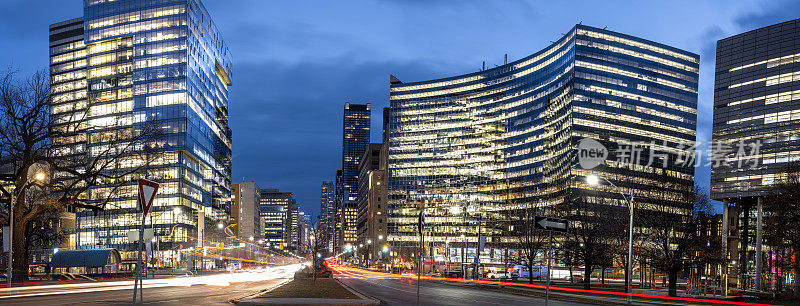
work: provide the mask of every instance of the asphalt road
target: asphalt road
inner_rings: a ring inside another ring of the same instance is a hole
[[[545,299],[479,289],[463,286],[451,285],[422,280],[420,284],[420,305],[544,305]],[[417,301],[417,291],[416,280],[412,279],[364,273],[350,270],[338,272],[335,277],[348,286],[359,292],[381,300],[388,305],[415,305]],[[560,301],[550,299],[549,305],[555,306],[576,305],[589,305],[579,303]]]
[[[293,272],[281,271],[273,271],[258,273],[242,273],[167,279],[146,280],[144,290],[144,305],[217,305],[228,304],[230,300],[245,297],[275,286],[292,277]],[[133,289],[132,281],[122,281],[120,282],[106,282],[43,286],[4,289],[0,290],[0,305],[109,305],[130,305],[132,301]]]

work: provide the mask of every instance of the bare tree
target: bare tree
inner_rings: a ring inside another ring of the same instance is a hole
[[[94,128],[86,126],[90,107],[77,101],[67,109],[72,110],[58,115],[51,115],[51,102],[50,79],[46,72],[38,72],[23,80],[16,80],[14,72],[8,72],[0,80],[0,154],[0,158],[10,169],[4,178],[13,182],[13,189],[7,190],[0,186],[2,192],[9,200],[9,210],[13,216],[13,232],[12,243],[15,250],[13,258],[13,276],[15,280],[27,279],[28,259],[26,249],[28,238],[27,226],[43,214],[76,208],[81,209],[103,210],[110,197],[114,197],[121,186],[130,185],[142,168],[158,156],[151,153],[159,147],[158,136],[162,132],[151,123],[142,123],[133,127],[127,125],[114,131],[112,138],[104,137],[89,139]],[[88,191],[96,186],[108,186],[108,192],[89,196]],[[64,151],[58,148],[66,139],[73,141],[78,140],[76,146]],[[33,172],[46,174],[47,178],[35,177]],[[87,149],[84,143],[101,144]],[[101,143],[114,140],[113,145]]]
[[[678,274],[687,267],[692,250],[696,247],[698,240],[697,230],[701,222],[700,215],[711,213],[711,206],[707,195],[698,185],[690,190],[676,193],[678,206],[662,205],[649,205],[647,209],[640,210],[641,220],[647,238],[644,242],[641,251],[643,255],[651,260],[653,266],[668,275],[669,296],[677,296],[677,282]]]
[[[576,260],[580,261],[584,266],[584,276],[583,281],[585,290],[591,288],[591,275],[595,267],[609,257],[609,246],[614,242],[612,233],[620,230],[614,227],[615,222],[609,222],[607,218],[621,215],[619,211],[621,208],[600,203],[588,202],[585,196],[579,196],[573,193],[567,196],[565,202],[557,210],[561,217],[570,221],[570,228],[565,238],[565,244]]]
[[[794,270],[795,279],[794,298],[800,298],[800,282],[797,277],[800,273],[800,261],[799,256],[800,252],[800,162],[791,162],[785,168],[785,176],[774,187],[772,191],[766,198],[764,209],[766,211],[764,220],[766,236],[771,238],[771,243],[779,252],[780,263],[790,267]]]
[[[505,211],[510,226],[509,231],[510,244],[519,251],[519,260],[522,265],[526,266],[529,272],[528,282],[533,283],[533,269],[534,263],[540,253],[546,249],[548,241],[548,233],[540,229],[536,229],[533,221],[537,215],[542,215],[542,208],[535,204],[523,204],[522,207],[513,208]]]

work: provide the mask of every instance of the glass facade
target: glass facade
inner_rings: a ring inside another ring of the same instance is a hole
[[[587,186],[586,175],[595,174],[610,180],[628,194],[633,193],[642,210],[651,205],[670,205],[679,213],[683,208],[678,194],[693,188],[693,166],[676,163],[680,156],[695,154],[689,145],[695,142],[699,56],[676,48],[623,34],[578,24],[560,39],[537,53],[498,67],[464,75],[434,80],[405,83],[392,76],[390,80],[389,191],[389,238],[395,253],[404,246],[415,247],[418,240],[417,222],[420,211],[425,213],[426,241],[433,245],[429,254],[461,260],[453,251],[467,244],[466,261],[472,262],[479,233],[488,237],[484,260],[500,259],[499,249],[511,247],[505,243],[509,229],[500,222],[508,210],[531,205],[545,209],[565,202],[568,194],[576,192],[586,195],[590,203],[610,206],[627,215],[627,208],[610,185]],[[579,167],[575,149],[582,138],[593,138],[609,149],[609,158],[591,171]],[[638,159],[623,160],[620,153],[626,144],[637,148]]]
[[[332,250],[334,225],[333,226],[335,211],[334,188],[332,181],[323,181],[321,185],[320,214],[319,232],[321,230],[320,245],[324,246],[330,250]]]
[[[259,212],[264,224],[263,235],[265,242],[269,244],[266,246],[281,250],[289,248],[289,242],[291,238],[291,223],[292,219],[291,214],[293,205],[296,213],[296,205],[291,192],[281,192],[277,189],[261,189],[260,194],[260,201]]]
[[[165,0],[153,1],[131,0],[85,0],[82,27],[82,40],[51,46],[51,70],[54,94],[58,90],[53,109],[66,112],[83,109],[80,120],[81,133],[76,138],[81,145],[67,146],[55,154],[85,154],[99,156],[129,141],[149,126],[156,126],[161,133],[147,146],[157,150],[155,161],[137,173],[125,178],[126,183],[116,189],[117,182],[104,181],[87,191],[86,200],[89,204],[102,204],[105,210],[99,212],[81,211],[77,213],[77,245],[83,249],[112,247],[120,250],[124,259],[135,258],[135,245],[127,241],[127,232],[136,228],[140,221],[136,200],[136,178],[146,178],[160,182],[161,186],[147,219],[147,226],[154,228],[161,251],[179,247],[172,243],[195,244],[199,234],[215,231],[217,222],[226,221],[230,204],[231,146],[231,131],[228,125],[228,88],[231,84],[231,56],[203,4],[197,0]],[[124,171],[141,166],[139,156],[133,155],[114,160],[111,171]],[[166,262],[173,262],[174,250],[157,255]],[[78,91],[60,91],[83,86]],[[210,230],[197,228],[208,223]]]
[[[726,38],[717,43],[714,105],[713,142],[730,143],[733,150],[721,152],[727,161],[712,169],[712,199],[740,198],[764,196],[775,181],[779,179],[787,163],[800,160],[800,150],[796,149],[800,141],[800,124],[796,120],[800,118],[800,89],[800,38],[796,37],[800,25],[800,21],[794,20]],[[740,166],[736,155],[739,142],[753,143],[760,142],[759,154],[749,156],[744,166]]]
[[[721,162],[713,164],[711,171],[711,198],[723,201],[723,214],[729,216],[726,223],[728,230],[723,237],[727,254],[729,282],[745,289],[757,289],[757,281],[761,276],[767,279],[776,277],[776,268],[764,269],[764,275],[760,274],[759,264],[774,267],[775,263],[770,254],[775,249],[771,241],[762,238],[762,225],[757,221],[770,212],[764,210],[764,197],[770,193],[773,184],[785,177],[787,163],[800,160],[800,102],[800,23],[800,19],[769,26],[722,39],[717,42],[715,79],[713,130],[712,138]]]
[[[341,238],[339,247],[355,243],[357,234],[357,206],[359,163],[361,157],[367,149],[370,142],[371,104],[357,104],[345,103],[343,117],[342,160],[341,194],[337,196],[340,200],[337,212],[340,216],[341,226]]]

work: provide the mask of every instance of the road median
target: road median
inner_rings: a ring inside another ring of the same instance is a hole
[[[379,305],[380,301],[363,295],[342,284],[338,280],[331,278],[296,278],[291,281],[267,291],[250,297],[234,301],[234,303],[242,305]]]

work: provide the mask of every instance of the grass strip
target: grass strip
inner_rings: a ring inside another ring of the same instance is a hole
[[[345,288],[332,278],[323,278],[311,279],[301,278],[295,279],[282,286],[260,295],[259,298],[314,298],[337,299],[361,299]]]

